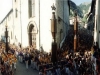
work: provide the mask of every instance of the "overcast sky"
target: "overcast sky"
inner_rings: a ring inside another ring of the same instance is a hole
[[[12,7],[12,0],[0,0],[0,23],[1,21],[6,15],[10,10]]]

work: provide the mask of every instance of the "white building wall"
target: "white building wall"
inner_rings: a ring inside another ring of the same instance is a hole
[[[39,0],[35,0],[35,16],[30,18],[29,19],[28,6],[28,0],[20,0],[16,0],[16,3],[15,0],[13,0],[13,6],[12,21],[11,21],[7,24],[9,24],[9,32],[10,32],[9,36],[11,37],[11,30],[13,33],[13,39],[10,38],[11,42],[11,43],[15,43],[17,46],[19,42],[20,43],[21,43],[23,47],[29,46],[28,30],[29,25],[32,24],[34,25],[38,32],[36,36],[36,47],[39,51],[39,17],[40,19],[40,45],[43,47],[44,51],[49,52],[51,51],[51,44],[52,40],[51,29],[51,20],[50,20],[52,17],[52,10],[51,5],[52,7],[53,3],[55,3],[56,9],[56,17],[58,20],[58,16],[62,19],[60,23],[59,24],[57,19],[57,39],[58,47],[61,41],[59,38],[60,36],[59,31],[60,33],[60,29],[62,29],[63,30],[62,37],[61,39],[63,40],[63,39],[66,35],[67,30],[68,32],[69,18],[69,11],[68,4],[67,0],[66,1],[64,0],[40,0],[40,18],[39,15]],[[15,11],[16,11],[15,9],[17,8],[17,17],[16,19],[16,15]],[[19,2],[21,1],[21,3]],[[21,32],[22,30],[22,34]]]
[[[50,20],[52,17],[52,11],[51,7],[53,4],[52,0],[40,0],[40,33],[41,37],[40,35],[41,39],[41,44],[43,47],[44,51],[50,52],[51,50],[52,34],[51,36],[51,20]]]
[[[6,21],[7,19],[7,23],[8,35],[8,40],[12,45],[14,41],[13,38],[13,13],[12,11],[9,15],[8,17],[7,15]],[[11,34],[12,32],[12,36]]]
[[[35,0],[35,16],[33,20],[33,25],[35,25],[37,29],[38,32],[36,36],[36,44],[38,51],[40,49],[39,44],[41,44],[41,39],[39,42],[39,0]],[[40,35],[40,37],[41,37],[41,36]]]
[[[11,32],[14,32],[12,31],[13,29],[12,24],[13,26],[12,22],[13,20],[12,15],[13,13],[12,8],[1,22],[0,27],[1,32],[0,30],[0,38],[2,36],[1,40],[2,38],[5,42],[5,28],[7,25],[8,35],[8,42],[10,42],[12,44],[13,43],[13,39],[11,39]]]
[[[3,35],[4,37],[4,29],[3,24],[0,24],[0,41],[2,38]]]
[[[20,10],[20,0],[16,0],[16,3],[15,0],[11,0],[13,1],[13,12],[14,24],[14,41],[16,42],[14,42],[17,46],[19,42],[20,44],[21,42],[21,29],[20,16],[21,11]],[[16,15],[16,8],[17,10],[17,18]]]
[[[97,33],[96,36],[97,34],[97,40],[99,48],[100,50],[100,8],[99,10],[100,4],[100,0],[96,0],[96,15],[95,13],[96,17],[95,17],[97,21],[96,20],[97,24]],[[95,32],[96,33],[96,30]],[[94,36],[95,36],[95,35],[94,34]]]
[[[59,16],[60,20],[61,21],[57,21],[57,40],[58,48],[60,44],[61,46],[61,44],[64,40],[69,29],[69,11],[68,0],[56,0],[56,4],[57,12],[56,11],[57,15],[57,20]],[[60,36],[60,31],[62,28],[62,32]]]
[[[22,46],[25,47],[29,45],[28,40],[28,32],[27,28],[28,24],[28,0],[21,0],[21,15],[20,20],[21,18],[22,31]]]

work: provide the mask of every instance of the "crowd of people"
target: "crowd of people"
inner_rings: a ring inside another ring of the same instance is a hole
[[[93,39],[92,32],[89,31],[89,30],[82,28],[83,29],[78,29],[77,34],[77,51],[84,50],[82,51],[87,50],[89,50],[87,51],[91,50],[91,48],[93,45]],[[65,40],[61,49],[64,50],[73,50],[74,46],[74,31],[72,26],[70,30],[69,29],[68,35],[67,35]]]
[[[3,75],[13,75],[14,74],[14,70],[16,70],[17,57],[16,56],[12,49],[11,48],[8,52],[8,54],[5,49],[5,44],[4,43],[0,43],[0,73]],[[13,70],[13,68],[14,68],[14,69]]]
[[[91,51],[91,47],[93,50],[93,38],[92,31],[90,31],[86,29],[82,28],[83,29],[78,29],[77,34],[77,51],[75,52],[79,52],[81,56],[82,56],[86,55],[84,53],[87,51]],[[69,32],[68,31],[68,36],[66,36],[66,38],[63,44],[59,53],[58,54],[60,53],[60,55],[59,55],[61,58],[65,56],[66,56],[66,54],[70,53],[74,53],[74,49],[73,51],[74,45],[74,31],[72,26]],[[98,53],[98,56],[97,59],[94,55],[92,56],[96,58],[94,58],[97,64],[98,61],[100,63],[99,57],[100,58],[98,50],[98,49],[99,48],[95,49],[96,53]],[[96,68],[96,70],[98,70],[97,73],[100,74],[99,72],[100,70]],[[97,74],[93,74],[93,75],[97,75]]]
[[[25,48],[21,48],[21,46],[9,45],[10,48],[9,49],[8,54],[5,49],[5,45],[2,41],[0,44],[0,71],[2,75],[14,75],[14,70],[15,72],[17,68],[16,65],[17,61],[21,63],[24,63],[27,70],[30,67],[34,69],[39,71],[39,75],[97,75],[97,73],[100,74],[99,71],[99,67],[96,66],[96,63],[98,66],[100,61],[99,54],[97,54],[97,52],[93,52],[90,50],[94,50],[95,51],[95,48],[92,47],[93,39],[93,38],[89,31],[86,35],[87,30],[86,32],[83,28],[83,30],[79,30],[78,35],[79,38],[78,51],[74,53],[73,50],[73,41],[74,35],[73,31],[70,31],[69,34],[71,34],[67,36],[62,48],[58,50],[57,51],[57,61],[54,63],[51,62],[51,53],[47,53],[42,51],[40,51],[34,48],[34,46],[30,46]]]
[[[8,53],[6,52],[5,47],[5,43],[1,42],[0,43],[0,73],[3,75],[14,75],[14,71],[15,72],[17,68],[16,65],[17,61],[21,63],[24,63],[26,67],[26,69],[29,69],[29,67],[33,68],[34,70],[38,70],[39,72],[39,67],[42,63],[43,64],[51,63],[50,58],[51,60],[51,54],[43,52],[41,52],[38,50],[33,48],[33,46],[24,48],[21,48],[14,45],[9,45],[9,48]]]
[[[95,72],[95,66],[93,65],[94,61],[93,63],[94,59],[91,59],[91,52],[85,52],[85,55],[82,56],[80,53],[75,53],[73,58],[73,54],[71,53],[66,55],[66,57],[64,57],[59,61],[58,61],[53,65],[54,64],[49,64],[41,65],[40,70],[40,75],[53,75],[51,74],[56,75],[96,75],[94,74]]]

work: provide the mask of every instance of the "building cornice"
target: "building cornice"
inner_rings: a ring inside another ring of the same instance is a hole
[[[11,9],[3,19],[0,23],[0,24],[4,22],[3,21],[13,12],[13,9]]]

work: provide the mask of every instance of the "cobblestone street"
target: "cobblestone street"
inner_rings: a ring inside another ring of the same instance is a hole
[[[15,71],[14,75],[38,75],[38,71],[36,70],[32,70],[34,69],[30,68],[28,70],[25,68],[25,64],[24,63],[20,63],[18,60],[16,72]]]

